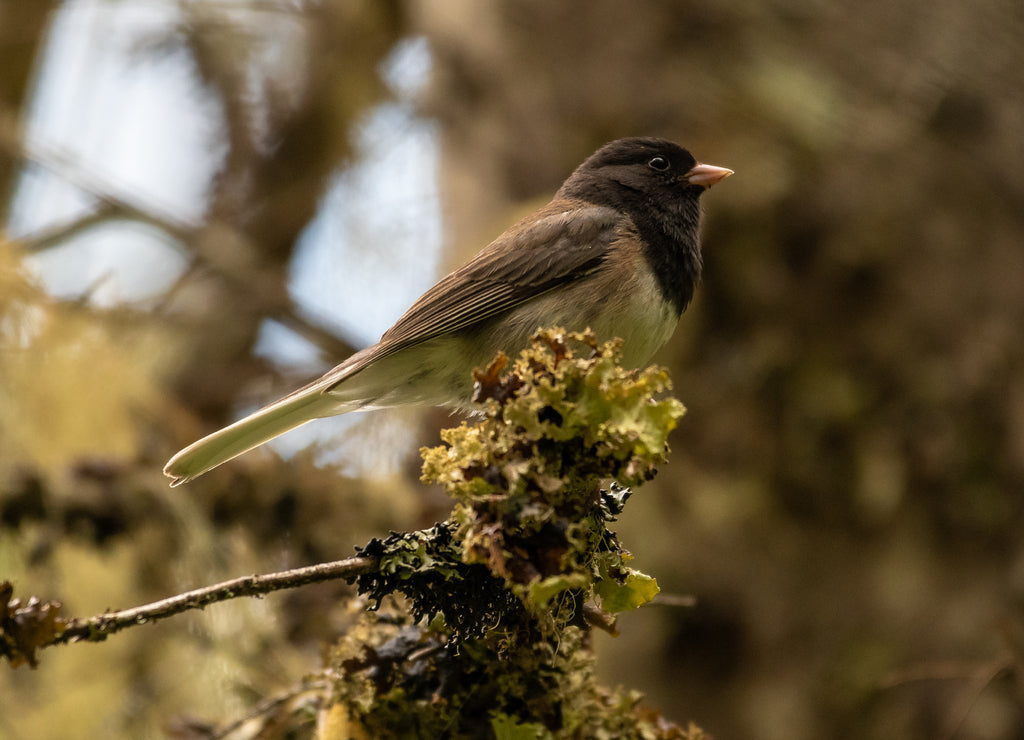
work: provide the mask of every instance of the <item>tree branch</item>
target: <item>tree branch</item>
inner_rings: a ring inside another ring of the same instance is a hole
[[[76,153],[61,147],[36,142],[31,144],[8,136],[0,139],[0,147],[10,155],[49,171],[96,201],[102,209],[152,226],[164,232],[181,243],[190,243],[200,225],[181,219],[153,203],[141,203],[136,196],[123,196],[115,194],[115,188],[103,178],[82,168]]]
[[[193,609],[201,609],[211,604],[240,597],[257,596],[288,588],[293,588],[319,582],[353,577],[373,571],[377,564],[377,557],[353,557],[347,559],[263,575],[246,576],[200,588],[148,604],[116,612],[109,612],[86,618],[75,618],[67,620],[65,629],[47,644],[58,644],[82,641],[102,641],[109,635],[129,627],[159,620]]]
[[[72,238],[79,235],[100,224],[115,219],[120,215],[127,216],[127,214],[121,214],[112,206],[102,202],[95,209],[62,222],[48,226],[38,232],[19,239],[19,243],[26,253],[37,253],[62,245]]]

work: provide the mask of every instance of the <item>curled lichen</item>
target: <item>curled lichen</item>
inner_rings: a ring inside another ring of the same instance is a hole
[[[622,511],[630,490],[653,477],[668,452],[667,438],[685,409],[668,394],[670,384],[664,369],[623,370],[618,340],[599,345],[591,332],[570,334],[556,329],[538,332],[531,347],[510,363],[503,355],[476,375],[476,399],[483,418],[442,432],[443,446],[423,450],[423,480],[443,487],[457,502],[449,520],[430,529],[371,541],[360,553],[378,560],[376,571],[358,577],[359,589],[386,618],[367,614],[337,647],[332,663],[338,677],[333,689],[342,720],[370,736],[409,737],[487,737],[534,737],[697,737],[640,708],[635,693],[603,690],[594,680],[588,635],[593,624],[614,631],[613,614],[640,606],[657,594],[656,580],[627,566],[631,557],[608,526]]]
[[[471,426],[465,423],[441,433],[446,446],[424,450],[423,481],[438,483],[459,500],[468,501],[491,494],[539,497],[554,505],[567,503],[584,512],[591,502],[585,498],[597,479],[611,478],[626,486],[636,486],[652,478],[657,465],[666,461],[667,437],[685,411],[680,401],[666,395],[672,386],[664,368],[622,369],[620,340],[598,344],[593,334],[546,330],[536,334],[533,344],[503,373],[509,361],[502,355],[476,377],[477,400],[481,402],[484,420]]]
[[[480,562],[504,580],[531,605],[543,607],[561,590],[581,589],[586,597],[595,579],[613,579],[626,583],[629,574],[607,554],[618,549],[606,529],[607,515],[600,506],[601,483],[609,479],[625,486],[636,486],[653,477],[657,466],[666,460],[668,435],[684,411],[682,404],[667,394],[671,384],[663,368],[622,369],[619,340],[598,344],[592,333],[567,333],[556,329],[538,332],[532,346],[511,363],[502,355],[476,377],[476,396],[482,407],[483,421],[443,431],[444,446],[424,450],[423,480],[442,485],[458,502],[452,519],[458,524],[466,562]]]

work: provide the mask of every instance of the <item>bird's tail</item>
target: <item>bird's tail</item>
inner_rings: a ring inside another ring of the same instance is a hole
[[[284,433],[316,418],[338,412],[340,407],[337,401],[313,389],[300,389],[300,391],[284,398],[232,424],[197,441],[179,452],[170,459],[164,468],[163,473],[172,479],[171,486],[177,486],[189,481],[222,464]]]

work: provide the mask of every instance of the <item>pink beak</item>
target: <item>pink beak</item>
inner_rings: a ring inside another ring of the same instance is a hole
[[[731,169],[705,164],[698,163],[681,178],[690,184],[702,186],[707,189],[734,173]]]

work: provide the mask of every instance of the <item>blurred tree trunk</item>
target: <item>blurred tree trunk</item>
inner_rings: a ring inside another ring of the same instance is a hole
[[[242,388],[268,371],[252,353],[264,319],[276,319],[314,341],[336,362],[353,349],[297,314],[288,292],[289,266],[298,237],[314,215],[329,179],[350,153],[350,135],[354,123],[384,92],[377,67],[399,38],[403,27],[396,2],[334,2],[307,5],[300,16],[305,35],[301,77],[293,83],[301,89],[267,90],[265,119],[270,130],[257,133],[252,124],[253,110],[247,102],[246,49],[236,49],[223,34],[223,26],[198,17],[187,40],[203,81],[221,100],[229,148],[211,198],[208,219],[189,246],[196,257],[188,288],[176,304],[187,317],[186,355],[174,384],[178,396],[212,426],[221,425],[229,416]]]
[[[17,136],[17,127],[23,113],[31,89],[32,77],[39,51],[44,43],[51,16],[60,4],[59,0],[0,0],[0,205],[6,210],[10,203],[20,170],[21,164],[11,153]]]
[[[736,176],[706,197],[705,281],[662,360],[675,362],[676,391],[689,410],[674,436],[672,468],[686,474],[659,477],[622,524],[647,533],[643,557],[661,558],[662,585],[698,596],[698,610],[648,610],[610,647],[622,660],[600,665],[716,735],[743,737],[936,737],[949,722],[948,698],[931,684],[918,695],[874,693],[885,674],[911,655],[937,657],[962,650],[988,657],[996,620],[1021,621],[1006,604],[1019,602],[1022,547],[1024,468],[1024,290],[1024,206],[1024,75],[1024,14],[1021,3],[918,0],[859,4],[619,2],[553,3],[542,0],[440,0],[416,5],[416,22],[431,41],[436,63],[427,108],[441,123],[447,225],[465,257],[551,190],[595,146],[619,136],[660,135],[677,140],[702,159],[736,169]],[[985,694],[994,709],[971,716],[978,724],[963,736],[1017,738],[1024,717],[1016,687],[993,686]],[[777,722],[768,705],[795,721]]]
[[[410,509],[394,481],[370,490],[315,466],[312,452],[275,468],[255,458],[169,497],[157,470],[171,448],[200,430],[166,429],[173,414],[126,396],[119,408],[145,441],[137,458],[110,444],[113,414],[82,411],[98,392],[120,393],[100,359],[125,344],[122,362],[164,389],[167,376],[187,424],[220,425],[266,369],[252,351],[264,319],[276,319],[310,337],[336,361],[348,348],[294,308],[286,283],[296,241],[349,148],[351,126],[383,95],[377,66],[402,35],[427,36],[434,65],[424,109],[438,124],[449,267],[456,265],[543,198],[598,144],[623,135],[663,135],[737,174],[706,198],[705,279],[662,361],[672,363],[677,394],[690,410],[672,437],[671,472],[647,486],[621,521],[623,537],[638,542],[637,564],[657,575],[665,591],[696,595],[697,609],[645,608],[623,621],[621,639],[603,644],[600,667],[680,719],[692,717],[716,736],[774,738],[950,736],[950,705],[972,706],[959,735],[1009,740],[1024,726],[1020,673],[1007,658],[997,680],[979,689],[969,661],[1003,660],[1021,626],[1024,507],[1024,290],[1024,147],[1023,4],[1002,0],[716,3],[517,0],[326,0],[322,2],[178,3],[190,15],[175,34],[222,110],[226,152],[203,223],[181,239],[191,267],[156,313],[98,308],[84,301],[54,312],[64,353],[36,345],[52,375],[31,376],[13,392],[40,400],[10,428],[33,423],[49,449],[58,416],[76,419],[104,460],[65,457],[56,475],[21,470],[0,496],[4,525],[18,530],[33,561],[89,568],[90,560],[60,549],[130,540],[138,556],[59,576],[76,594],[130,603],[137,591],[166,591],[221,569],[257,571],[283,557],[309,562],[387,528]],[[0,152],[10,153],[48,18],[59,2],[0,0]],[[140,718],[138,697],[163,696],[167,672],[180,674],[181,654],[164,631],[136,651],[132,682],[89,704]],[[231,621],[219,639],[269,685],[281,676],[265,649],[282,625],[256,611],[204,622],[203,634]],[[212,14],[242,9],[277,33],[302,26],[281,87],[253,85],[263,72],[249,27]],[[294,633],[314,640],[337,627],[338,594],[304,592],[283,610]],[[222,716],[225,691],[209,690],[224,668],[189,663],[207,681],[184,705],[209,698]],[[953,656],[967,660],[959,682],[912,665]],[[9,198],[19,163],[0,153],[0,197]],[[155,330],[149,346],[123,327],[135,321]],[[103,323],[105,341],[82,344]]]

